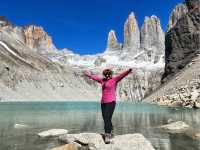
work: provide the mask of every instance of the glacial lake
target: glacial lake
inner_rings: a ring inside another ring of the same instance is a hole
[[[54,128],[60,128],[69,130],[69,133],[92,132],[103,133],[103,122],[101,114],[100,103],[98,102],[2,102],[0,105],[0,150],[47,150],[59,145],[58,141],[54,139],[42,139],[37,136],[37,133],[46,130]],[[200,141],[191,139],[191,138],[182,134],[171,134],[158,130],[158,126],[165,124],[170,120],[178,121],[182,120],[196,129],[200,130],[200,110],[177,108],[170,108],[154,105],[142,103],[117,102],[115,111],[112,119],[114,127],[115,134],[139,133],[143,134],[152,144],[156,150],[200,150]],[[29,126],[29,128],[16,128],[15,124],[25,124]]]

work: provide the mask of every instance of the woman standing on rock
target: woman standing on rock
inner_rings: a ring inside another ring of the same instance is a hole
[[[111,75],[113,75],[113,71],[111,69],[107,69],[103,70],[103,74],[104,78],[102,78],[92,74],[90,71],[85,71],[84,74],[91,79],[96,81],[101,84],[102,88],[102,92],[101,105],[102,115],[104,122],[105,138],[105,142],[106,144],[110,143],[110,140],[113,135],[113,132],[112,117],[115,107],[116,103],[116,91],[117,83],[126,76],[133,70],[131,68],[114,77]]]

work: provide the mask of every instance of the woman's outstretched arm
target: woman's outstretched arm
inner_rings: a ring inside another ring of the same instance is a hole
[[[93,75],[91,72],[87,71],[85,71],[84,74],[91,79],[100,83],[102,83],[102,78],[98,77],[97,75]]]
[[[118,82],[126,76],[132,71],[132,68],[129,69],[121,73],[115,77],[115,80]]]

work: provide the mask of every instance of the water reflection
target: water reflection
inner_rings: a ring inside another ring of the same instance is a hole
[[[42,103],[36,102],[38,103],[0,103],[0,149],[5,150],[44,150],[59,145],[56,140],[51,139],[45,140],[41,140],[35,134],[46,129],[57,128],[61,128],[68,129],[71,133],[84,132],[96,132],[103,133],[103,123],[101,115],[100,104],[93,102],[59,102],[55,103],[51,102]],[[171,134],[165,133],[157,129],[156,127],[167,123],[169,119],[176,121],[182,120],[194,127],[199,129],[200,120],[198,116],[200,116],[200,110],[181,109],[161,107],[153,105],[145,104],[121,103],[117,103],[113,118],[113,122],[115,134],[141,133],[151,141],[154,147],[158,150],[196,150],[200,149],[199,141],[195,141],[184,135],[178,134]],[[18,129],[14,128],[15,123],[29,125],[30,128],[24,129]]]

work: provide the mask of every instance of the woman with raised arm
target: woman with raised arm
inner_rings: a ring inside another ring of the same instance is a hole
[[[113,133],[112,116],[115,108],[116,102],[116,91],[117,83],[126,76],[133,70],[131,68],[127,70],[114,77],[113,76],[113,72],[111,69],[107,69],[103,70],[102,75],[103,73],[104,78],[102,78],[98,76],[91,73],[91,71],[85,71],[84,74],[91,79],[101,84],[102,88],[101,106],[102,116],[104,121],[105,139],[105,143],[108,144],[110,143],[110,139],[113,137]]]

